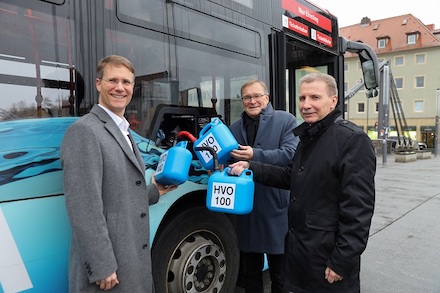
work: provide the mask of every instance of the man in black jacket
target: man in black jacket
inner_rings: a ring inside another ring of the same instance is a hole
[[[343,119],[340,110],[336,108],[338,99],[336,82],[330,75],[319,73],[310,73],[300,80],[299,110],[305,122],[294,130],[295,135],[299,136],[300,141],[292,164],[286,167],[275,166],[252,161],[248,162],[242,161],[230,165],[232,174],[240,174],[244,168],[252,169],[256,181],[276,187],[291,189],[289,211],[289,230],[286,237],[285,283],[283,287],[296,293],[318,292],[360,292],[360,256],[366,248],[375,203],[375,188],[374,179],[376,168],[376,159],[371,141],[367,135],[357,126]]]

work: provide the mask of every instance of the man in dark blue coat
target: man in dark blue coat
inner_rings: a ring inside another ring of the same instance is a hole
[[[289,228],[286,239],[286,263],[284,272],[285,280],[284,287],[292,292],[299,293],[311,292],[316,293],[326,292],[351,293],[360,292],[360,257],[366,247],[375,204],[375,188],[374,179],[376,168],[376,159],[371,140],[359,127],[343,119],[340,110],[336,109],[338,96],[336,82],[329,74],[313,73],[303,77],[300,81],[299,109],[305,121],[293,131],[301,139],[292,164],[287,167],[270,165],[252,161],[248,162],[242,161],[232,164],[230,174],[240,174],[246,167],[254,172],[254,180],[277,187],[291,190],[289,210]]]
[[[257,183],[255,189],[253,210],[249,215],[237,216],[237,229],[240,252],[241,276],[246,293],[264,293],[262,271],[264,264],[264,253],[267,254],[269,268],[272,284],[272,293],[286,292],[283,289],[282,272],[284,260],[284,240],[287,229],[287,209],[289,201],[289,192],[286,190],[270,187]],[[250,80],[243,85],[241,89],[242,100],[244,109],[240,119],[230,127],[231,131],[240,145],[239,149],[231,152],[231,156],[238,160],[253,160],[264,163],[273,163],[284,167],[292,160],[298,141],[292,132],[296,125],[296,119],[291,113],[283,111],[275,111],[270,104],[266,86],[261,80]]]

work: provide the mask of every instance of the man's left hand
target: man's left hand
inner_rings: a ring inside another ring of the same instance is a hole
[[[340,281],[344,278],[343,277],[339,275],[331,269],[328,266],[325,271],[325,278],[331,285],[333,282]]]
[[[173,190],[177,189],[178,186],[174,185],[163,185],[157,182],[156,183],[155,177],[153,174],[152,179],[152,184],[154,184],[157,188],[159,192],[160,197],[161,196]]]

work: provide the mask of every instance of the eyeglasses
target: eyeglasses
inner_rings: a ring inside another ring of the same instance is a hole
[[[125,79],[123,80],[115,79],[117,78],[107,79],[101,78],[101,80],[105,81],[114,86],[118,85],[120,82],[124,87],[128,87],[134,84],[134,82]]]
[[[262,94],[246,95],[241,97],[244,103],[245,102],[250,102],[252,98],[253,99],[256,100],[254,101],[260,100],[266,95],[268,94],[262,93]]]

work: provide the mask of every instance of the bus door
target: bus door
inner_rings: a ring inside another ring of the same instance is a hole
[[[272,47],[277,49],[277,55],[273,55],[271,59],[274,63],[272,67],[271,82],[272,103],[276,109],[280,109],[288,111],[295,115],[301,123],[301,118],[298,111],[297,99],[299,88],[298,83],[300,78],[309,73],[314,72],[320,72],[327,73],[335,77],[338,84],[339,91],[343,94],[343,75],[338,73],[344,70],[339,63],[343,64],[338,55],[334,53],[316,46],[294,38],[283,32],[278,32],[270,36],[274,38],[272,42]],[[343,98],[338,102],[343,103]]]

